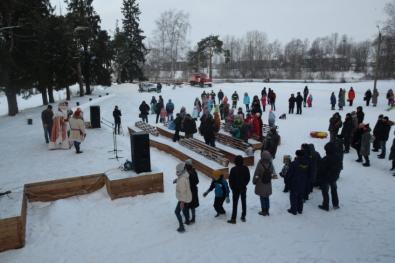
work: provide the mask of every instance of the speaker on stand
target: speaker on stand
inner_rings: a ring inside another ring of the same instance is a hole
[[[138,132],[134,133],[131,133],[130,137],[131,143],[131,153],[133,168],[136,173],[149,172],[151,172],[150,155],[149,134],[144,132]]]
[[[100,106],[90,106],[90,114],[91,128],[101,128],[100,108]]]

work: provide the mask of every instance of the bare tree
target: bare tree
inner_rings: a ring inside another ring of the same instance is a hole
[[[169,10],[162,13],[156,22],[156,28],[153,33],[153,37],[150,42],[152,48],[157,50],[156,55],[158,56],[157,60],[163,69],[167,70],[166,64],[170,65],[170,77],[174,79],[175,66],[177,62],[184,54],[186,50],[187,46],[187,35],[189,28],[190,30],[189,15],[182,11],[173,10]]]

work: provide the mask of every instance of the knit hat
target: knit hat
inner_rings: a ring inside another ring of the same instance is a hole
[[[219,170],[214,170],[212,173],[213,177],[216,179],[218,179],[222,174],[223,173]]]
[[[183,175],[181,174],[183,173],[185,169],[185,165],[184,163],[181,163],[177,164],[176,168],[176,172],[177,176]]]

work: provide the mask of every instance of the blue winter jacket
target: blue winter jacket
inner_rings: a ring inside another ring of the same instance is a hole
[[[247,94],[247,96],[244,96],[243,100],[243,104],[248,105],[250,104],[250,98]]]
[[[215,196],[221,198],[230,196],[229,195],[229,187],[227,181],[223,178],[217,180],[213,179],[211,184],[207,192],[214,190]]]
[[[336,96],[335,95],[331,95],[330,102],[331,100],[331,105],[336,105]]]

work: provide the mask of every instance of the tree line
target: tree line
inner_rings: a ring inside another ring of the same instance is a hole
[[[69,87],[78,82],[80,97],[91,93],[91,85],[102,85],[109,86],[114,81],[121,83],[137,80],[176,79],[176,71],[182,71],[187,79],[189,73],[208,69],[209,74],[227,78],[254,78],[269,79],[273,78],[322,79],[331,78],[333,73],[349,71],[360,72],[368,78],[373,74],[371,69],[379,60],[378,69],[380,78],[395,78],[395,0],[387,4],[385,8],[387,19],[381,29],[382,37],[360,41],[353,41],[349,36],[336,33],[310,41],[306,39],[294,39],[284,44],[277,41],[270,41],[264,32],[256,31],[246,32],[243,37],[210,35],[202,39],[191,48],[191,44],[187,37],[191,27],[188,14],[178,10],[170,10],[163,12],[155,22],[157,27],[148,39],[140,26],[140,10],[137,0],[124,0],[121,9],[123,16],[120,25],[116,24],[114,36],[101,28],[101,17],[94,9],[92,0],[65,0],[68,9],[65,15],[56,14],[49,0],[1,0],[0,5],[0,91],[4,92],[7,98],[9,115],[18,114],[17,94],[30,94],[34,91],[42,93],[43,105],[54,102],[53,90],[66,90],[67,100],[71,96]],[[380,54],[377,53],[379,41],[381,45]]]
[[[122,81],[131,81],[144,78],[142,69],[147,51],[143,42],[144,38],[143,33],[139,26],[140,9],[136,0],[124,0],[122,10],[123,15],[122,28],[117,28],[115,36],[112,40],[107,31],[102,29],[100,25],[100,17],[94,9],[92,4],[93,0],[66,0],[67,10],[66,15],[56,15],[49,0],[1,0],[0,5],[0,91],[4,92],[7,98],[8,106],[8,114],[12,116],[18,113],[17,94],[38,90],[42,95],[43,104],[54,103],[54,98],[53,94],[54,90],[66,90],[67,100],[71,99],[69,86],[79,83],[79,95],[91,94],[91,85],[101,85],[110,86],[113,74]]]

